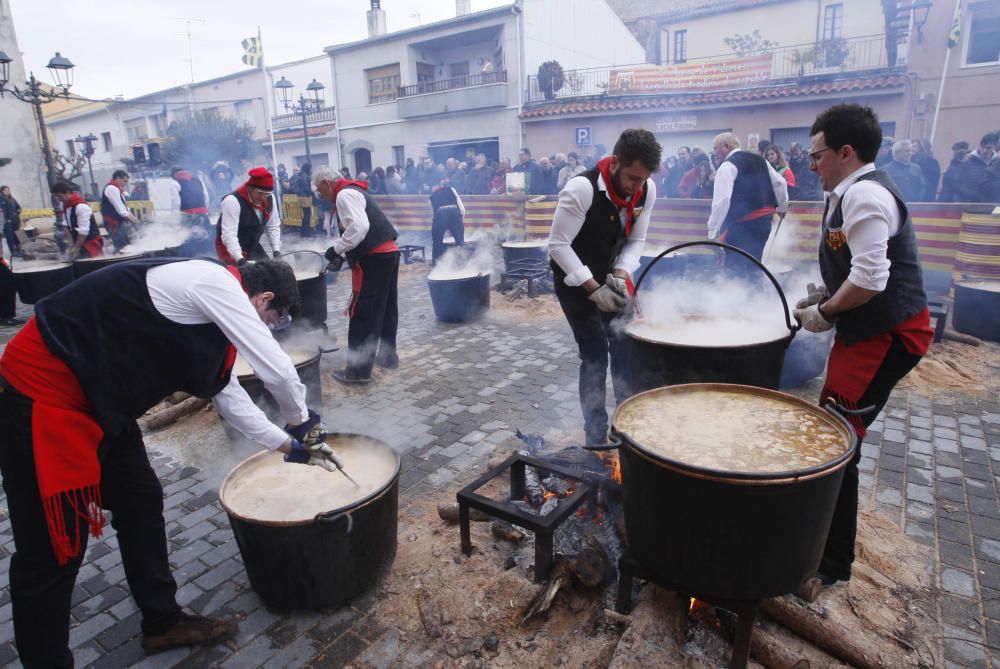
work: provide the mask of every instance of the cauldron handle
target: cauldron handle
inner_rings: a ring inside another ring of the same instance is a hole
[[[850,416],[863,416],[871,414],[876,410],[876,406],[872,405],[858,409],[849,409],[841,405],[829,397],[820,402],[821,407],[841,415],[845,417]]]
[[[622,441],[616,432],[612,431],[608,435],[608,444],[604,445],[596,445],[590,446],[584,445],[583,448],[590,451],[610,451],[619,449],[622,445]]]
[[[322,268],[319,273],[319,276],[325,276],[328,272],[329,266],[324,255],[316,251],[309,249],[302,249],[285,252],[281,254],[281,258],[291,255],[302,253],[311,253],[319,256],[323,262],[322,264]]]
[[[314,522],[318,524],[328,525],[335,523],[345,516],[347,519],[347,532],[349,535],[353,528],[353,518],[350,511],[345,511],[341,512],[322,512],[315,515]]]
[[[737,253],[742,255],[754,263],[767,277],[775,288],[782,303],[787,327],[793,335],[802,327],[797,323],[793,324],[789,312],[788,304],[785,295],[778,282],[768,269],[757,259],[743,249],[727,244],[709,240],[682,243],[667,249],[660,253],[644,269],[635,285],[634,295],[638,295],[639,289],[646,275],[661,258],[675,251],[692,246],[713,246]]]

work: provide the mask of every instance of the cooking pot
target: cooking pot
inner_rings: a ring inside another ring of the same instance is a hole
[[[314,397],[318,400],[321,396],[320,360],[323,353],[327,351],[315,347],[283,348],[291,359],[300,379],[307,389],[307,397],[312,401]],[[257,406],[261,408],[273,421],[280,417],[280,410],[276,402],[264,385],[244,358],[237,356],[232,373]],[[232,437],[235,433],[234,428],[225,423],[227,431]]]
[[[435,279],[429,277],[427,281],[433,308],[437,319],[444,322],[459,323],[475,320],[488,310],[490,305],[490,274],[479,274],[474,276]]]
[[[13,261],[11,269],[14,275],[15,286],[21,302],[25,304],[34,304],[46,296],[55,292],[72,282],[74,275],[73,264],[66,262],[38,261]]]
[[[955,282],[954,292],[953,326],[957,331],[994,342],[1000,342],[1000,279],[968,279]]]
[[[507,271],[511,271],[525,261],[530,261],[529,263],[547,262],[547,240],[516,240],[502,242],[501,247]]]
[[[756,600],[794,592],[819,566],[844,473],[856,446],[855,432],[839,414],[777,391],[730,384],[690,384],[660,388],[640,393],[621,403],[612,418],[611,445],[590,450],[620,448],[625,526],[631,555],[656,577],[653,581],[705,599]]]
[[[269,607],[279,610],[330,608],[351,599],[371,588],[389,569],[396,554],[398,498],[399,458],[386,444],[370,437],[348,434],[329,435],[327,442],[344,462],[344,473],[327,471],[317,466],[284,463],[281,452],[262,452],[242,462],[228,474],[220,489],[220,502],[228,517],[252,587]]]
[[[703,241],[684,243],[663,251],[644,270],[637,281],[635,293],[636,298],[646,276],[660,259],[676,250],[699,245],[715,246],[747,257],[757,265],[774,287],[781,302],[788,334],[760,341],[737,345],[702,346],[665,341],[651,334],[647,321],[638,319],[626,326],[625,330],[633,390],[637,392],[667,385],[698,382],[719,382],[751,385],[774,389],[779,388],[785,352],[800,326],[792,323],[784,293],[774,276],[755,258],[741,249],[719,242]]]
[[[139,258],[146,254],[141,251],[134,251],[126,250],[122,252],[114,255],[106,255],[98,257],[86,258],[78,258],[74,260],[72,264],[74,273],[74,278],[78,279],[90,273],[98,270],[111,264]]]
[[[326,324],[328,308],[327,295],[327,283],[328,263],[323,255],[317,252],[304,250],[286,253],[281,256],[281,260],[289,264],[295,273],[299,297],[302,304],[302,314],[298,321],[308,327],[317,328],[323,328]],[[336,277],[336,273],[331,273]]]
[[[146,252],[146,255],[150,257],[182,257],[181,251],[182,245],[178,245],[176,246],[171,246],[156,250]]]

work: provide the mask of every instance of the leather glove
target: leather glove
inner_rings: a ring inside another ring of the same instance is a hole
[[[825,285],[821,285],[818,287],[812,283],[807,284],[807,297],[798,301],[796,305],[796,309],[802,309],[820,303],[829,297],[829,293]]]
[[[835,323],[826,319],[820,312],[820,304],[813,304],[803,308],[797,308],[793,310],[793,315],[805,330],[816,333],[827,331],[833,328]]]
[[[628,299],[614,290],[610,285],[603,285],[588,296],[588,299],[595,303],[601,312],[612,313],[620,311],[628,303]]]
[[[285,431],[294,439],[301,443],[304,448],[309,448],[317,444],[324,443],[327,436],[327,429],[319,416],[313,410],[309,410],[307,421],[295,426],[285,425]]]
[[[246,266],[249,262],[246,257],[240,257],[236,262],[236,267],[240,269],[241,269]]]
[[[618,277],[613,274],[609,273],[606,278],[605,285],[608,286],[617,293],[623,297],[628,298],[628,292],[627,283],[625,278]]]
[[[333,251],[332,246],[327,252],[325,257],[328,259],[328,270],[336,272],[340,271],[343,265],[345,258]]]
[[[272,256],[274,260],[280,259],[282,255],[280,251],[273,251],[273,255]]]
[[[290,452],[284,456],[284,461],[289,463],[304,464],[321,467],[329,472],[333,472],[343,468],[343,462],[327,443],[319,443],[309,447],[305,447],[297,440],[293,438]]]

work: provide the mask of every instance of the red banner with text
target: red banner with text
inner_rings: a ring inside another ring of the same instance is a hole
[[[608,94],[644,94],[690,92],[751,87],[768,83],[771,77],[772,55],[755,56],[699,61],[687,63],[611,70],[608,89]]]

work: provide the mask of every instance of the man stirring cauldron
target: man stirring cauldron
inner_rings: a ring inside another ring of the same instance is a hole
[[[148,653],[224,640],[235,632],[235,622],[185,613],[176,601],[177,586],[170,570],[163,512],[163,490],[149,462],[136,418],[176,390],[212,399],[220,414],[247,437],[284,454],[287,462],[319,465],[333,472],[339,459],[325,443],[325,427],[305,403],[306,391],[289,359],[268,331],[289,323],[299,306],[295,277],[288,264],[265,260],[237,270],[208,259],[186,260],[157,258],[128,261],[89,274],[35,305],[35,315],[8,344],[0,360],[0,464],[15,544],[9,571],[15,641],[24,667],[73,667],[68,643],[71,596],[87,543],[87,530],[99,537],[104,520],[102,508],[110,510],[128,585],[142,615],[142,648]],[[277,401],[288,424],[283,430],[269,422],[238,383],[231,369],[238,349]]]
[[[649,177],[660,165],[661,147],[651,132],[641,129],[627,129],[620,135],[611,156],[601,159],[595,167],[569,180],[561,192],[552,223],[548,247],[555,279],[555,292],[578,345],[580,359],[579,388],[586,443],[592,445],[605,444],[609,418],[605,406],[607,369],[610,355],[611,374],[616,401],[620,403],[629,396],[631,382],[622,334],[610,324],[626,304],[632,289],[630,275],[638,267],[656,195],[655,182]]]
[[[72,184],[60,180],[51,186],[50,191],[54,198],[63,205],[65,214],[68,234],[72,243],[68,250],[70,257],[74,259],[80,257],[100,257],[104,255],[103,248],[103,240],[92,209],[83,197],[77,192]]]
[[[846,469],[818,576],[824,585],[849,580],[854,559],[858,496],[858,465],[861,455],[861,438],[886,403],[895,384],[915,366],[928,349],[932,335],[915,234],[906,205],[894,181],[883,171],[875,168],[874,161],[882,141],[882,130],[872,109],[856,105],[836,105],[819,115],[811,129],[810,166],[819,176],[826,198],[818,260],[824,284],[817,289],[810,285],[809,296],[799,302],[793,314],[806,330],[817,333],[836,327],[835,342],[828,359],[826,380],[821,399],[830,398],[850,410],[874,407],[870,413],[849,416],[858,436],[856,453]]]
[[[215,245],[219,259],[228,264],[243,264],[248,260],[258,260],[266,258],[266,253],[260,243],[261,236],[266,232],[275,259],[280,256],[280,217],[272,197],[274,185],[273,175],[263,166],[250,169],[246,182],[221,200],[221,212],[218,220]]]

